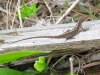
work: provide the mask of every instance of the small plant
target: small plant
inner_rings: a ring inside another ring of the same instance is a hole
[[[46,69],[47,71],[47,66],[45,57],[44,56],[40,56],[38,61],[35,61],[34,68],[37,70],[29,69],[25,72],[23,72],[11,69],[7,68],[0,68],[0,75],[35,75],[40,74],[45,72]],[[14,52],[2,54],[0,56],[0,62],[1,64],[8,63],[15,60],[28,56],[36,54],[42,54],[47,53],[49,52],[45,52],[31,51],[20,51],[18,52]],[[13,57],[12,58],[12,56],[13,56]]]
[[[44,73],[48,71],[46,71],[47,69],[47,65],[45,60],[46,60],[44,56],[40,56],[39,59],[40,60],[35,61],[35,62],[33,66],[36,70],[30,69],[27,70],[27,73],[29,73],[33,75],[38,75],[39,73],[39,75]]]
[[[45,71],[46,65],[45,58],[42,56],[40,56],[38,61],[35,61],[34,67],[37,71],[42,72],[44,69]]]
[[[32,4],[31,6],[26,6],[24,2],[22,2],[22,5],[23,7],[20,12],[21,14],[21,18],[24,19],[26,17],[31,17],[32,16],[37,12],[41,5],[38,7],[36,7],[36,4]],[[19,18],[18,10],[16,13]]]

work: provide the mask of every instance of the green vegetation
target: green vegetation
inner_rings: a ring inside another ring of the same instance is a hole
[[[34,75],[43,73],[44,70],[46,70],[46,66],[47,66],[45,57],[44,56],[40,56],[38,61],[35,61],[33,69],[34,68],[37,70],[29,69],[25,72],[23,72],[11,69],[7,68],[0,68],[0,75]],[[49,52],[45,52],[31,51],[21,51],[17,52],[13,52],[2,54],[0,56],[0,64],[8,63],[13,61],[16,60],[20,59],[24,57],[37,54],[42,54],[47,53]]]
[[[23,7],[20,12],[21,14],[21,18],[24,19],[26,17],[31,17],[37,12],[41,5],[38,7],[36,7],[36,4],[32,4],[31,6],[26,6],[24,2],[22,2],[22,5]],[[16,12],[17,16],[19,16],[18,13],[18,11]]]
[[[15,70],[7,68],[0,68],[0,75],[32,75],[27,73],[26,73]]]
[[[65,0],[65,6],[68,7],[68,2],[69,1]]]
[[[13,61],[16,60],[20,59],[24,57],[32,55],[41,54],[47,53],[48,52],[44,52],[34,51],[20,51],[16,52],[11,52],[3,54],[0,55],[0,64],[8,63]]]
[[[46,68],[46,64],[45,59],[42,55],[41,58],[40,56],[38,61],[35,61],[34,67],[37,71],[41,72]]]
[[[87,9],[82,5],[79,3],[78,2],[78,6],[81,8],[93,18],[96,20],[100,20],[94,15]]]

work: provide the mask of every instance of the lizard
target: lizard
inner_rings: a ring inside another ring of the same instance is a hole
[[[61,34],[54,36],[41,36],[31,37],[19,40],[12,42],[10,43],[13,43],[25,40],[29,39],[38,38],[66,38],[66,40],[67,40],[74,37],[77,33],[79,33],[81,27],[82,29],[82,30],[86,30],[87,29],[83,29],[82,25],[82,22],[89,16],[87,15],[83,16],[81,16],[76,25],[72,30],[68,30],[62,34]]]

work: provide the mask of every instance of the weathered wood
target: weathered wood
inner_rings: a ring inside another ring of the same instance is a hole
[[[10,44],[8,43],[15,41],[25,38],[34,36],[49,35],[57,35],[61,34],[68,29],[72,29],[75,25],[77,23],[65,24],[56,25],[48,26],[36,26],[25,28],[16,29],[19,33],[20,31],[20,35],[19,37],[15,30],[6,30],[0,31],[0,53],[5,53],[11,51],[11,52],[14,51],[29,50],[34,51],[38,50],[36,51],[47,51],[60,50],[64,49],[69,51],[69,50],[73,49],[73,51],[77,52],[81,51],[79,52],[90,50],[95,47],[98,48],[100,48],[100,20],[96,20],[98,21],[93,21],[85,22],[83,23],[83,27],[85,27],[89,28],[89,30],[85,32],[81,32],[78,34],[72,39],[70,39],[66,41],[66,39],[64,38],[59,39],[55,38],[51,39],[52,38],[37,38],[29,39],[25,40]]]

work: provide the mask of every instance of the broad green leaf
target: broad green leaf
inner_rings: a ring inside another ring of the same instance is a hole
[[[34,68],[38,71],[40,72],[44,70],[46,66],[45,58],[43,56],[39,57],[39,60],[37,61],[35,61]]]
[[[7,68],[0,68],[0,75],[33,75],[31,74],[30,74],[22,72],[15,70]]]
[[[34,51],[20,51],[16,52],[11,52],[3,54],[0,55],[0,64],[2,64],[14,61],[15,60],[20,59],[24,57],[32,55],[39,54],[47,53],[48,52],[44,52]]]

